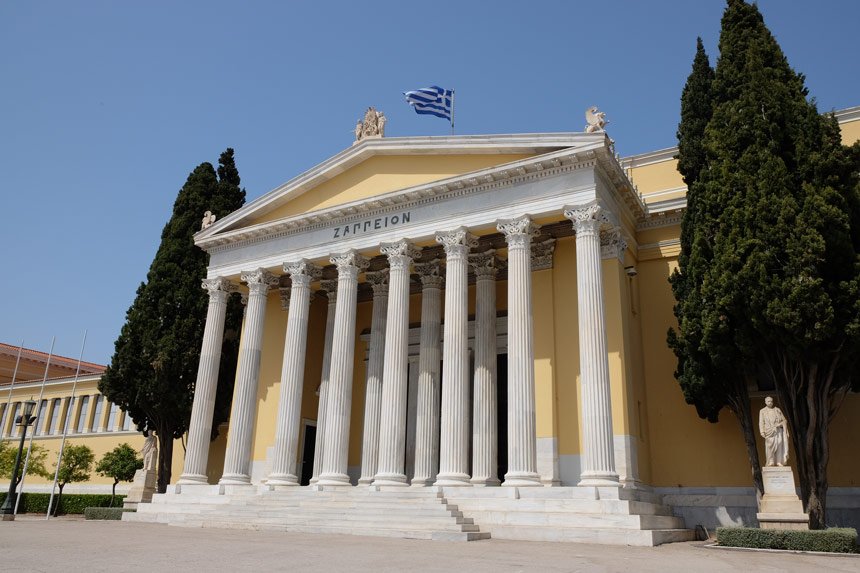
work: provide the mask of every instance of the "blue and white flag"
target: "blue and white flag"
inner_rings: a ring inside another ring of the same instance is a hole
[[[432,115],[445,119],[452,120],[453,105],[453,91],[444,89],[437,86],[432,86],[428,88],[412,91],[404,92],[407,102],[414,107],[416,113]]]

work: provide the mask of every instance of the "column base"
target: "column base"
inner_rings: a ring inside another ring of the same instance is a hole
[[[499,479],[494,477],[490,478],[483,478],[485,477],[477,478],[473,477],[469,482],[475,487],[496,487],[500,486],[501,482]]]
[[[290,474],[271,474],[266,481],[266,486],[297,486],[299,485],[297,476]]]
[[[250,485],[251,481],[249,476],[244,474],[224,474],[217,484],[222,485]]]
[[[413,477],[410,484],[411,487],[430,487],[435,485],[435,478],[417,478]]]
[[[581,481],[576,485],[586,487],[621,487],[621,483],[618,474],[613,472],[591,472],[581,474]]]
[[[318,476],[313,478],[311,478],[309,482],[309,485],[313,485],[317,483],[319,480]]]
[[[540,480],[540,475],[536,472],[508,472],[505,476],[501,487],[540,487],[543,485]]]
[[[403,474],[395,474],[377,474],[373,482],[373,486],[399,486],[404,487],[409,485],[406,480],[406,476]]]
[[[436,479],[434,485],[448,487],[460,487],[471,486],[469,475],[464,473],[448,473],[446,474],[439,474]]]
[[[209,485],[208,480],[208,476],[200,474],[182,474],[176,484],[177,485]]]
[[[368,477],[364,476],[358,480],[358,485],[368,485],[368,486],[372,484],[375,478],[372,476]]]
[[[320,486],[351,486],[350,477],[346,474],[333,474],[325,474],[321,475],[315,485]]]

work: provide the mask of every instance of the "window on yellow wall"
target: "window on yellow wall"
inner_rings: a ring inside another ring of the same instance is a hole
[[[65,416],[62,421],[63,427],[63,432],[67,432],[69,430],[74,414],[74,410],[76,401],[76,397],[72,397],[66,410]]]
[[[48,401],[46,400],[42,400],[39,407],[37,420],[35,421],[36,434],[41,436],[44,432],[44,426],[45,414],[47,409]]]
[[[116,422],[116,417],[118,412],[118,408],[117,404],[111,404],[109,414],[108,420],[106,428],[107,431],[113,431],[115,422]]]
[[[86,419],[87,419],[89,400],[90,400],[89,396],[84,396],[81,400],[81,409],[76,430],[77,433],[82,433],[85,431]]]
[[[61,408],[61,399],[57,398],[58,399],[54,399],[50,423],[48,433],[53,434],[57,427],[57,423],[59,416]]]
[[[0,416],[0,438],[4,434],[7,417],[9,406],[8,404],[1,404],[0,408],[2,408],[2,416]]]
[[[19,414],[21,410],[21,402],[16,402],[13,407],[11,418],[9,421],[10,425],[8,435],[13,436],[17,434],[17,430],[18,426],[15,424],[15,420]]]
[[[95,409],[93,421],[93,427],[89,429],[92,431],[97,431],[99,427],[104,397],[100,395],[96,397],[95,405]]]
[[[132,421],[130,414],[126,411],[125,416],[122,428],[123,431],[128,431],[131,429],[131,425]]]

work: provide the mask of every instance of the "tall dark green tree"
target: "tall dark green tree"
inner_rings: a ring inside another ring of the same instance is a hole
[[[188,429],[208,303],[208,297],[200,285],[206,274],[208,254],[194,244],[193,235],[200,230],[204,211],[210,211],[220,219],[243,205],[245,198],[231,148],[221,154],[217,173],[210,163],[202,163],[190,175],[175,200],[172,217],[163,229],[160,245],[145,282],[138,287],[135,301],[127,312],[126,321],[115,344],[115,353],[99,384],[100,391],[110,400],[129,413],[139,430],[155,430],[159,441],[158,490],[163,493],[170,481],[174,439],[180,439]],[[228,305],[213,427],[213,438],[219,424],[227,419],[238,351],[238,339],[242,310],[238,295],[233,295]]]
[[[723,407],[729,408],[740,424],[748,453],[757,499],[763,495],[763,483],[756,443],[756,428],[751,411],[748,383],[750,376],[749,361],[735,344],[736,334],[726,327],[716,330],[705,329],[705,323],[713,311],[713,300],[707,294],[714,254],[710,239],[718,223],[716,218],[719,214],[708,199],[698,199],[704,190],[699,177],[709,164],[704,143],[706,127],[713,116],[715,71],[711,66],[701,39],[697,37],[697,47],[690,74],[682,92],[681,103],[681,121],[678,128],[678,168],[688,188],[687,203],[681,226],[681,249],[678,268],[669,279],[677,302],[674,308],[679,330],[669,330],[668,341],[678,360],[678,369],[675,373],[688,403],[695,406],[700,417],[716,424]]]
[[[841,145],[839,129],[834,117],[820,115],[804,84],[804,76],[793,71],[754,4],[730,0],[722,20],[719,57],[712,86],[713,111],[702,140],[704,164],[690,190],[695,202],[695,229],[683,239],[690,246],[685,286],[698,292],[695,310],[691,310],[693,338],[684,329],[688,308],[679,298],[679,347],[679,366],[686,360],[705,370],[704,384],[717,373],[729,374],[722,366],[733,360],[747,365],[739,380],[757,380],[760,386],[774,388],[789,423],[804,504],[814,529],[825,526],[829,425],[852,384],[859,390],[857,371],[860,354],[860,144],[850,148]],[[706,354],[707,360],[701,363],[693,350]]]

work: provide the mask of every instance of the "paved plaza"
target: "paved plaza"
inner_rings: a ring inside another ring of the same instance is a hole
[[[365,537],[182,528],[156,524],[92,521],[69,518],[48,521],[24,515],[14,522],[0,524],[0,550],[3,556],[3,570],[8,572],[29,571],[211,571],[494,571],[698,571],[764,570],[775,571],[860,571],[860,557],[847,557],[723,550],[706,548],[700,543],[676,543],[653,548],[492,540],[466,543],[458,543]]]

